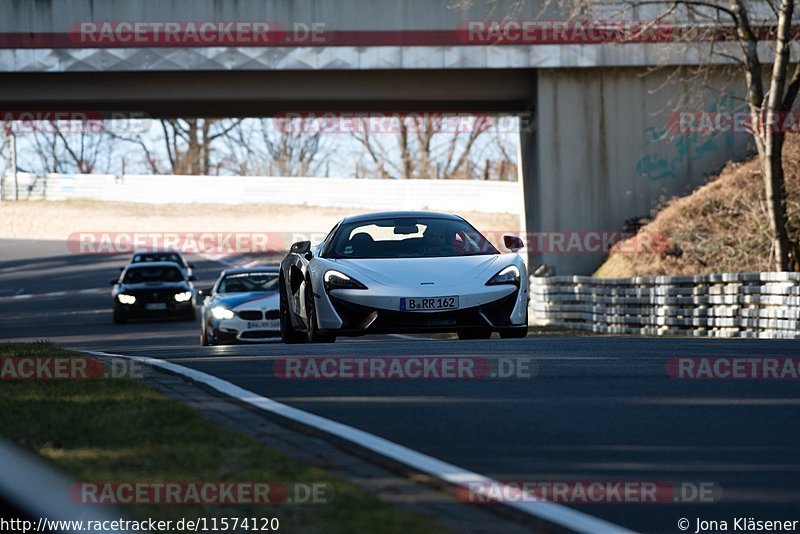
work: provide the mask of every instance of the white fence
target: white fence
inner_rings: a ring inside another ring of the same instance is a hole
[[[96,200],[153,203],[188,203],[195,202],[232,204],[253,203],[327,206],[380,210],[397,209],[425,209],[449,211],[517,212],[521,206],[520,185],[516,182],[469,180],[392,180],[295,177],[223,177],[159,175],[60,175],[35,176],[22,173],[17,176],[18,192],[12,176],[4,176],[2,183],[2,200],[45,200],[90,199]]]
[[[620,333],[650,335],[673,334],[710,337],[800,338],[800,273],[738,273],[689,276],[663,276],[620,279],[605,279],[582,276],[531,277],[530,294],[530,311],[532,324],[555,325],[604,333]]]

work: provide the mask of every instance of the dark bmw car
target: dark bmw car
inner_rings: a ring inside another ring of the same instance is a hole
[[[152,318],[177,317],[187,320],[195,320],[196,291],[192,283],[194,276],[187,277],[184,270],[175,262],[149,262],[129,264],[121,274],[118,280],[112,280],[113,316],[114,323],[121,324],[132,318]]]

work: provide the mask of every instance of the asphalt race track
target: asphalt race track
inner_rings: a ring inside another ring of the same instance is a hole
[[[714,487],[713,502],[605,503],[563,503],[593,515],[641,532],[679,532],[678,519],[689,518],[694,533],[695,518],[732,521],[738,517],[772,520],[800,520],[800,398],[799,380],[676,380],[667,375],[667,361],[678,356],[798,356],[800,341],[564,336],[534,337],[518,340],[455,341],[409,336],[380,336],[341,340],[334,345],[295,345],[273,344],[200,348],[197,325],[183,321],[112,324],[109,280],[117,276],[126,256],[70,255],[62,242],[0,240],[0,340],[50,339],[71,348],[164,358],[217,376],[268,397],[359,428],[462,467],[496,479],[515,481],[649,481],[687,488]],[[369,357],[446,355],[518,362],[533,360],[534,375],[526,378],[394,380],[315,380],[276,378],[271,367],[277,359],[295,356]],[[210,286],[222,265],[194,257],[198,287]]]

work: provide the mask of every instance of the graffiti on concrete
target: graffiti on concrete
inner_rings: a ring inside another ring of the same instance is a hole
[[[731,132],[721,132],[704,135],[697,133],[674,135],[666,125],[662,128],[648,127],[644,133],[645,141],[639,146],[647,152],[636,162],[636,171],[638,175],[656,181],[671,178],[678,178],[678,173],[686,163],[703,159],[706,154],[718,152],[722,145],[729,147],[735,142],[735,134]],[[735,109],[735,100],[733,95],[729,93],[709,105],[706,111],[713,112]]]

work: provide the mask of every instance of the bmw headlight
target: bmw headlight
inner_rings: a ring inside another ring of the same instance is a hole
[[[132,295],[122,294],[118,294],[118,296],[117,297],[120,303],[130,305],[135,303],[136,301],[136,297]]]
[[[367,289],[367,287],[358,281],[341,272],[334,270],[327,270],[323,277],[324,285],[326,290],[339,289]]]
[[[520,280],[520,273],[518,268],[511,264],[500,271],[487,281],[486,285],[490,285],[511,284],[519,286]]]
[[[189,301],[192,297],[192,292],[190,291],[186,291],[178,293],[174,294],[174,299],[178,302],[184,302]]]
[[[234,312],[222,306],[217,306],[212,308],[211,312],[214,318],[219,319],[217,320],[232,319],[234,316]]]

